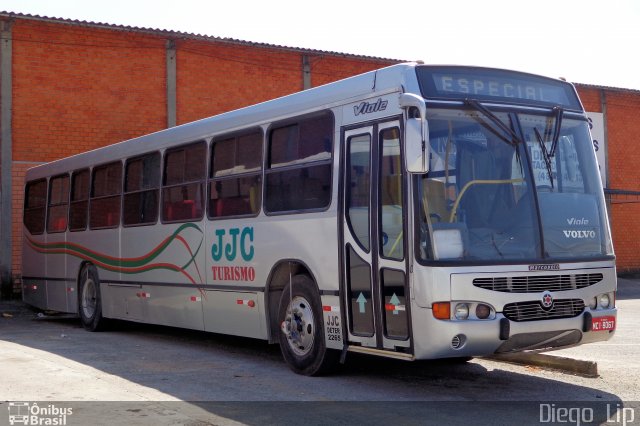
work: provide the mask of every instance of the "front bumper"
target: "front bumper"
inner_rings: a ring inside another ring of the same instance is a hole
[[[456,357],[483,356],[499,353],[526,351],[544,351],[565,348],[576,345],[609,340],[614,334],[616,329],[610,330],[594,331],[590,326],[593,320],[600,317],[608,317],[617,318],[617,308],[592,311],[587,309],[581,314],[572,318],[516,322],[508,320],[499,312],[493,320],[460,321],[435,319],[432,314],[432,310],[428,308],[417,308],[412,311],[418,322],[427,325],[423,330],[431,330],[430,336],[414,329],[414,352],[416,359],[426,359]]]

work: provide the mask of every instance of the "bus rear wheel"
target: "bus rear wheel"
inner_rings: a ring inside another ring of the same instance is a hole
[[[100,284],[96,268],[92,265],[88,265],[83,268],[80,278],[79,292],[79,299],[78,308],[81,321],[84,328],[90,331],[99,331],[104,329],[106,320],[102,316],[102,308],[100,288]]]
[[[278,320],[280,325],[279,342],[282,354],[289,367],[296,373],[309,376],[327,374],[338,362],[338,352],[326,348],[323,325],[323,319],[320,298],[312,280],[305,275],[296,275],[283,291],[280,302]]]

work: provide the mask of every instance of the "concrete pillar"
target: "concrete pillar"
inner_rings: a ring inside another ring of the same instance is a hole
[[[609,160],[608,149],[609,145],[608,132],[608,127],[607,120],[608,122],[607,106],[606,93],[604,89],[600,89],[601,111],[603,115],[604,136],[606,144],[605,157],[606,172],[605,181],[607,182],[607,186],[611,188],[610,175]]]
[[[167,40],[166,45],[166,71],[167,93],[167,128],[173,127],[177,124],[176,101],[177,97],[176,90],[177,87],[176,82],[177,77],[176,62],[176,46],[174,40]]]
[[[0,297],[5,298],[11,297],[13,292],[11,277],[12,255],[12,25],[13,21],[0,21],[0,136],[0,166],[1,170],[0,179]]]
[[[305,55],[302,55],[302,60],[303,82],[303,90],[310,89],[311,87],[311,69],[310,60],[309,56]]]

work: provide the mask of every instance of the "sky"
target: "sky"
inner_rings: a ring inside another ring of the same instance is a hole
[[[323,0],[312,2],[285,0],[178,0],[1,0],[0,10],[51,17],[176,31],[293,47],[403,60],[421,60],[428,64],[452,64],[484,66],[511,69],[566,79],[572,82],[640,90],[640,0],[530,0],[526,2],[510,0],[415,0],[397,1]]]

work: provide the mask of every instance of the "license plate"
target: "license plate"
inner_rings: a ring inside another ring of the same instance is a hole
[[[615,326],[616,318],[612,316],[606,316],[604,317],[592,318],[592,331],[603,331],[614,330]]]

